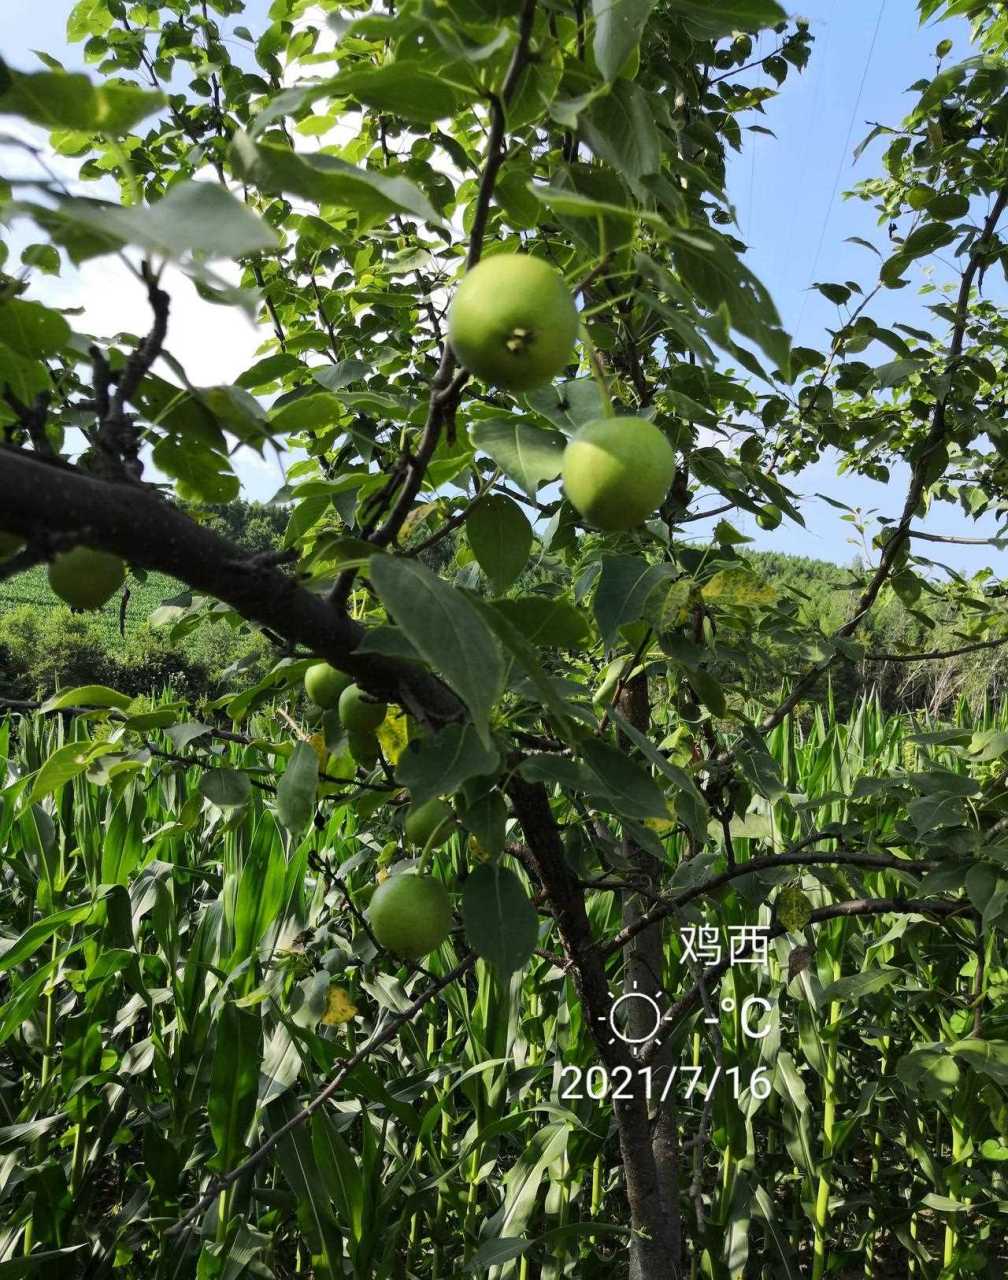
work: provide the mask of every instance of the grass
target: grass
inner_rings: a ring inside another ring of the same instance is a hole
[[[143,582],[132,572],[126,581],[130,592],[126,610],[127,626],[141,624],[166,600],[188,589],[183,584],[162,574],[150,573]],[[0,582],[0,616],[21,605],[28,604],[44,609],[61,607],[62,602],[49,587],[44,566],[39,566],[13,579]],[[115,645],[119,638],[119,597],[118,593],[105,607],[91,615],[101,623],[105,638],[110,647]]]

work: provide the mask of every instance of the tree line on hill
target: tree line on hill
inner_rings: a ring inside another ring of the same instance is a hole
[[[100,613],[73,613],[50,592],[40,569],[26,587],[24,579],[0,585],[0,696],[30,699],[47,697],[59,689],[100,682],[136,696],[168,692],[196,702],[219,694],[225,682],[251,682],[262,677],[278,655],[266,637],[252,628],[208,621],[188,635],[173,641],[167,628],[150,624],[149,616],[178,586],[159,576],[131,582],[124,608],[114,601]],[[834,670],[830,677],[836,708],[842,716],[864,690],[875,688],[888,711],[925,710],[938,715],[963,696],[972,706],[1003,699],[1008,681],[1008,665],[1000,648],[922,661],[862,660]],[[742,548],[741,554],[763,581],[803,600],[802,611],[827,633],[843,623],[853,606],[852,574],[840,565],[804,556]],[[862,632],[865,655],[953,651],[966,645],[950,609],[935,637],[895,593]],[[280,547],[290,515],[285,507],[239,499],[198,508],[201,521],[252,552]],[[442,569],[456,558],[462,539],[448,537],[420,555],[432,568]],[[776,671],[771,665],[766,687],[751,690],[755,698],[774,696],[787,670]],[[468,589],[488,590],[475,564],[458,568]],[[531,565],[519,586],[532,590],[538,574]]]

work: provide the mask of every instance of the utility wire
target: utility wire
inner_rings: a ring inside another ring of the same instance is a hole
[[[814,280],[839,186],[845,162],[849,149],[857,114],[874,53],[885,7],[886,0],[881,0],[867,57],[851,113],[846,136],[837,169],[833,186],[820,233],[810,275]],[[804,292],[802,304],[795,328],[794,336],[796,343],[800,331],[811,288],[811,281],[809,288]]]

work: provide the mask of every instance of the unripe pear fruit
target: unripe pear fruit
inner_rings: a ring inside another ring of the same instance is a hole
[[[350,683],[340,695],[338,703],[341,721],[349,733],[373,733],[384,721],[387,711],[387,704],[371,697],[355,683]]]
[[[449,341],[460,362],[483,381],[514,391],[525,391],[549,382],[571,361],[579,317],[574,300],[561,275],[545,261],[529,255],[507,253],[486,257],[465,273],[455,293],[448,315]]]
[[[123,585],[126,575],[126,566],[118,556],[83,546],[78,546],[55,557],[48,567],[48,580],[53,592],[74,608],[85,610],[96,610],[103,606]]]
[[[373,731],[348,731],[347,742],[350,753],[356,763],[366,768],[371,768],[377,763],[379,748],[379,742]]]
[[[372,931],[380,945],[403,959],[416,961],[438,948],[448,935],[452,921],[451,902],[445,886],[433,876],[401,872],[391,876],[376,888],[366,912]]]
[[[316,706],[329,710],[337,707],[340,697],[345,689],[353,682],[350,676],[327,663],[322,662],[308,668],[304,676],[304,685],[307,695]]]
[[[612,417],[589,422],[570,441],[564,451],[562,467],[563,485],[567,498],[589,524],[606,531],[627,530],[640,524],[663,502],[677,470],[674,450],[660,430],[650,422],[635,417]]]
[[[438,848],[444,845],[451,836],[456,826],[454,812],[442,799],[434,798],[418,806],[411,806],[404,821],[404,833],[408,843],[424,849],[433,836],[432,848]]]

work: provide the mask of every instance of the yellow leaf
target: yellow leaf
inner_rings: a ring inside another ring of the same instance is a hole
[[[441,504],[437,502],[427,502],[413,509],[406,518],[402,526],[401,535],[405,540],[420,524],[425,522],[431,514],[438,510]]]
[[[342,1025],[352,1020],[358,1013],[357,1007],[350,998],[346,990],[334,983],[329,987],[327,995],[327,1008],[321,1020],[324,1025]]]
[[[676,825],[676,812],[674,802],[666,800],[666,805],[669,817],[654,817],[643,819],[643,824],[660,835],[669,833]]]
[[[322,733],[317,732],[312,734],[308,740],[309,744],[313,749],[318,759],[320,771],[325,771],[328,755],[328,751],[326,747],[324,737]]]
[[[407,716],[401,713],[395,716],[389,715],[378,728],[377,735],[386,759],[394,766],[397,762],[408,742]]]
[[[764,581],[745,567],[718,571],[700,590],[705,601],[717,601],[723,605],[750,607],[771,605],[777,600],[777,591],[772,585]]]
[[[663,628],[671,628],[681,625],[687,621],[690,615],[690,598],[695,584],[689,578],[682,578],[670,585],[663,605],[661,623]]]
[[[477,863],[485,863],[491,861],[493,855],[486,849],[482,846],[475,836],[470,835],[469,840],[469,850],[473,861]]]

